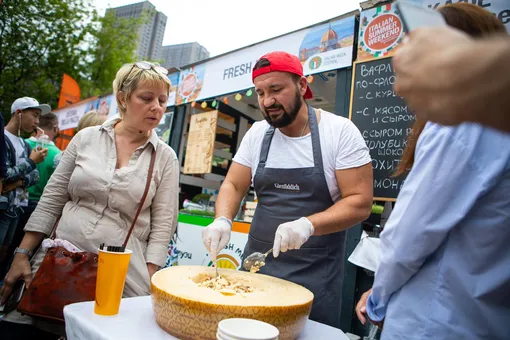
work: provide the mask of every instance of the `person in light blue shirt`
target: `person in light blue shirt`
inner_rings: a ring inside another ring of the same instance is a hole
[[[446,127],[428,122],[418,140],[414,164],[399,195],[394,209],[381,235],[381,263],[377,271],[373,287],[366,306],[367,315],[373,322],[384,322],[382,339],[435,339],[509,339],[510,335],[510,135],[468,122],[457,127]]]
[[[363,295],[356,309],[358,317],[364,324],[366,315],[372,321],[383,326],[382,339],[435,339],[510,339],[510,135],[471,123],[465,123],[453,128],[417,121],[405,152],[399,171],[412,169],[399,195],[394,209],[381,235],[381,263],[376,273],[373,289]],[[505,26],[490,13],[474,5],[460,3],[444,6],[439,9],[449,24],[477,38],[506,33]],[[481,91],[490,84],[478,84]],[[423,97],[432,101],[438,98]]]

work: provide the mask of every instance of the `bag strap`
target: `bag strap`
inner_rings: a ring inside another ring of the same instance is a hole
[[[50,238],[53,240],[54,238],[55,240],[56,235],[56,231],[58,227],[60,219],[60,216],[56,221],[54,225],[53,231]]]
[[[156,151],[154,147],[151,154],[151,157],[148,174],[145,189],[138,208],[129,231],[123,244],[124,249],[125,248],[133,230],[145,201],[149,190],[156,158]],[[60,218],[56,220],[51,239],[54,239],[56,236],[56,231],[58,227]]]
[[[155,161],[156,152],[155,148],[153,148],[151,156],[150,164],[145,189],[135,216],[133,220],[132,224],[124,242],[123,245],[124,249],[126,247],[132,232],[137,221],[139,215],[142,209],[147,196],[149,190],[153,172]]]

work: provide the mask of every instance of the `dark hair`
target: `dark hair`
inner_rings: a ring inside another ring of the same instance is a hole
[[[265,58],[262,58],[258,60],[254,66],[253,70],[257,70],[264,67],[270,66],[270,64],[269,60]]]
[[[443,16],[448,25],[462,31],[475,38],[497,35],[498,34],[507,34],[504,24],[496,18],[493,14],[482,8],[476,5],[465,3],[456,3],[442,6],[437,9]],[[427,122],[428,121],[417,119],[408,138],[407,144],[397,170],[394,174],[395,177],[405,173],[410,170],[414,163],[415,150],[417,141]]]
[[[41,116],[39,119],[39,127],[45,129],[50,130],[54,128],[58,123],[58,119],[57,115],[51,112]]]
[[[463,3],[456,3],[439,7],[438,10],[444,17],[448,25],[460,30],[475,38],[494,35],[496,33],[507,33],[505,25],[491,13],[481,7],[473,4]]]

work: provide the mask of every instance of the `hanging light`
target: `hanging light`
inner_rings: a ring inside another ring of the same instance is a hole
[[[226,104],[228,104],[228,97],[224,97],[223,99],[223,103]]]
[[[242,95],[238,93],[235,95],[235,99],[238,101],[240,101],[242,99]]]
[[[192,109],[193,108],[196,106],[196,102],[192,102],[191,105]]]
[[[312,82],[313,84],[314,79],[313,75],[309,75],[307,78],[307,82],[311,84]]]
[[[248,97],[252,96],[253,92],[252,89],[249,89],[246,93],[246,94]]]
[[[215,108],[218,104],[216,100],[213,101],[211,106],[213,107],[211,108]]]
[[[201,106],[203,109],[207,108],[207,102],[205,101],[203,102],[202,102]]]

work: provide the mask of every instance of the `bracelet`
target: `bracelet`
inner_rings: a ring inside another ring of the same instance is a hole
[[[27,255],[29,257],[31,257],[33,253],[32,252],[32,251],[22,248],[17,247],[14,252],[14,254],[19,253]]]

